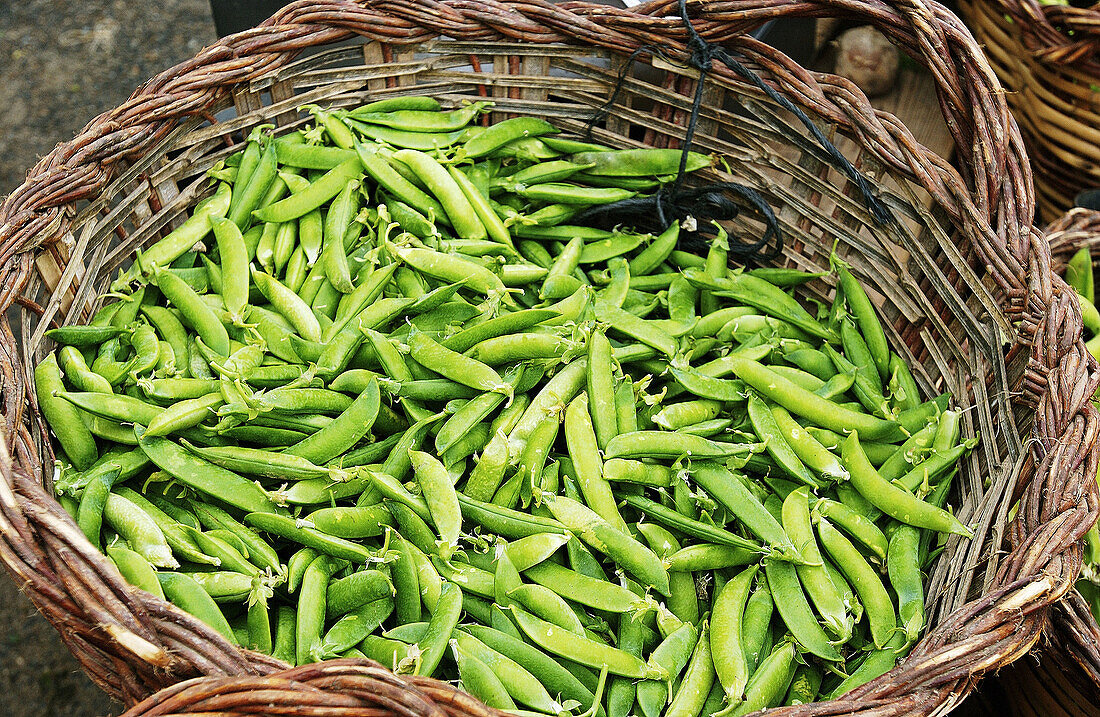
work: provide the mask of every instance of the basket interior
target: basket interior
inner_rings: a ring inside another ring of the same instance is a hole
[[[928,615],[932,625],[994,582],[1009,509],[1030,470],[1024,439],[1030,432],[1035,395],[1018,388],[1029,358],[1016,326],[1023,312],[1023,297],[1008,296],[942,208],[916,183],[890,171],[867,150],[868,138],[847,138],[825,121],[814,118],[870,183],[898,221],[889,227],[875,224],[856,187],[796,119],[749,84],[719,77],[708,80],[693,149],[725,156],[730,170],[708,170],[700,180],[736,181],[759,191],[778,215],[786,239],[778,265],[827,272],[832,249],[849,262],[879,308],[891,345],[910,363],[926,398],[949,391],[963,410],[963,435],[982,434],[980,446],[962,464],[951,501],[962,521],[976,527],[973,541],[951,537],[929,580]],[[150,151],[132,161],[97,199],[81,207],[69,233],[36,249],[36,274],[25,289],[18,330],[22,332],[21,370],[29,377],[32,366],[53,346],[42,335],[51,325],[84,321],[100,304],[95,298],[140,247],[151,243],[175,227],[204,191],[204,172],[234,151],[253,126],[273,122],[282,133],[308,120],[297,108],[307,102],[342,108],[397,95],[432,94],[450,106],[481,96],[495,101],[491,121],[522,114],[546,117],[567,132],[582,132],[589,118],[611,95],[626,57],[572,45],[437,41],[407,48],[358,41],[336,45],[306,56],[237,91],[217,109],[217,117],[196,117],[179,124]],[[593,140],[618,147],[680,147],[697,77],[695,70],[644,56],[629,67],[620,94],[606,121],[593,129]],[[834,284],[831,277],[800,289],[803,301],[830,301]],[[763,226],[747,217],[733,222],[732,233],[755,239]],[[30,427],[47,466],[52,452],[39,423]]]

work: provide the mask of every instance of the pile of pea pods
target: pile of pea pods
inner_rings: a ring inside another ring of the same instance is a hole
[[[944,506],[959,459],[970,449],[946,394],[923,403],[907,364],[891,351],[868,295],[840,260],[835,301],[807,309],[790,291],[823,275],[775,268],[730,268],[728,236],[718,227],[701,255],[682,250],[676,222],[658,235],[570,223],[589,208],[652,193],[680,169],[680,150],[612,148],[566,139],[544,119],[522,117],[480,127],[485,101],[446,111],[431,97],[389,99],[350,111],[309,108],[316,122],[285,137],[255,132],[243,149],[210,171],[211,188],[177,228],[136,256],[87,325],[56,327],[45,334],[58,345],[34,371],[38,402],[59,446],[56,494],[90,541],[106,553],[126,580],[186,610],[234,643],[298,664],[344,656],[367,656],[397,671],[451,679],[492,707],[519,713],[690,717],[831,699],[885,672],[907,653],[924,628],[923,576],[949,533],[970,534]],[[691,152],[686,170],[706,168],[712,159]]]
[[[1089,247],[1085,246],[1078,250],[1067,264],[1065,274],[1066,281],[1080,297],[1084,330],[1089,337],[1086,343],[1086,347],[1092,355],[1100,360],[1100,313],[1096,306],[1093,261]],[[1076,588],[1088,604],[1095,620],[1100,621],[1100,530],[1095,523],[1086,534],[1081,576],[1076,583]],[[1100,407],[1100,396],[1094,396],[1094,404]],[[1100,483],[1100,472],[1096,478]]]

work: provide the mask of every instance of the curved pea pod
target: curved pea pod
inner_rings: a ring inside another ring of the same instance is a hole
[[[620,497],[625,503],[642,511],[654,521],[685,534],[723,546],[727,546],[755,554],[757,559],[764,551],[758,543],[707,523],[689,518],[676,510],[639,495],[624,494]]]
[[[162,599],[166,599],[162,588],[157,578],[156,572],[148,561],[138,553],[122,545],[107,545],[105,551],[112,562],[126,581],[133,586],[145,590]]]
[[[157,267],[154,272],[154,278],[158,287],[170,303],[180,310],[183,321],[191,326],[207,346],[220,355],[227,356],[230,352],[229,337],[225,327],[214,312],[191,287],[173,273]]]
[[[831,643],[814,616],[804,593],[793,564],[772,559],[764,562],[765,572],[770,591],[774,597],[774,604],[787,627],[802,648],[824,660],[836,662],[842,659],[840,652]],[[763,662],[756,673],[764,669]],[[786,694],[785,684],[780,694]]]
[[[889,363],[890,353],[884,330],[864,289],[851,273],[847,264],[834,256],[832,262],[838,274],[841,287],[852,314],[859,326],[860,332],[881,379],[885,381],[889,374]]]
[[[465,143],[460,152],[461,157],[468,159],[473,159],[485,156],[519,138],[526,137],[534,137],[557,133],[558,129],[543,119],[532,117],[518,117],[499,122],[492,125]]]
[[[662,670],[668,674],[668,682],[663,681],[647,680],[638,683],[636,698],[643,715],[647,717],[658,717],[668,702],[669,696],[669,685],[678,678],[680,673],[687,665],[698,643],[698,634],[694,624],[684,623],[670,634],[650,653],[647,664],[657,670]]]
[[[875,646],[881,649],[887,644],[897,627],[896,613],[891,599],[877,573],[853,545],[825,519],[819,517],[817,523],[818,532],[822,546],[831,557],[836,565],[854,588],[860,599],[869,622]]]
[[[156,576],[168,601],[214,629],[232,644],[239,644],[233,631],[221,610],[214,601],[196,581],[186,574],[174,572],[158,572]]]
[[[816,501],[814,508],[814,512],[828,518],[837,526],[868,549],[881,563],[887,560],[888,546],[888,539],[869,517],[845,504],[824,498]]]
[[[93,435],[84,424],[77,408],[57,394],[65,391],[59,367],[55,356],[51,351],[35,368],[34,377],[36,396],[44,417],[54,433],[63,450],[78,470],[88,469],[94,464],[98,456],[98,451]]]
[[[45,336],[61,345],[82,348],[87,348],[97,346],[124,333],[124,328],[115,326],[73,325],[71,326],[64,326],[46,331]]]
[[[422,181],[443,207],[446,218],[452,226],[457,236],[463,239],[484,239],[488,236],[486,229],[461,187],[442,165],[429,155],[416,150],[402,149],[394,153],[394,159],[410,167]]]
[[[301,665],[314,661],[319,651],[325,621],[327,588],[333,574],[343,566],[343,562],[327,555],[320,555],[312,560],[304,571],[300,587],[295,626],[295,663]]]
[[[320,207],[338,195],[348,182],[361,176],[362,166],[358,158],[349,151],[347,160],[331,169],[303,190],[252,212],[255,219],[262,222],[283,223],[296,219]]]
[[[809,391],[771,370],[757,361],[738,356],[724,356],[724,361],[739,378],[763,395],[792,413],[805,417],[817,425],[842,433],[856,432],[868,438],[892,440],[903,436],[900,424],[882,419],[842,407]]]
[[[742,478],[722,466],[713,464],[699,464],[691,468],[690,472],[696,483],[720,504],[732,513],[756,535],[766,542],[783,557],[796,561],[802,560],[780,524],[764,507],[748,488]]]
[[[588,406],[587,396],[583,393],[571,401],[566,409],[564,425],[566,442],[570,458],[576,471],[577,483],[588,507],[615,529],[624,534],[628,533],[626,526],[617,508],[614,496],[608,483],[603,477],[602,461],[599,452],[597,439]],[[583,371],[578,378],[583,378]]]
[[[198,520],[207,530],[221,529],[233,533],[247,549],[250,562],[262,569],[269,570],[274,574],[282,576],[287,573],[287,567],[281,564],[279,557],[273,548],[253,530],[239,522],[227,512],[218,507],[197,501],[190,501],[189,504]]]
[[[381,125],[408,132],[429,133],[449,132],[462,129],[494,103],[487,101],[478,101],[457,109],[446,111],[436,111],[418,108],[392,108],[380,110],[372,110],[362,107],[352,112],[348,116],[365,123]]]
[[[797,423],[783,407],[773,404],[770,409],[775,425],[801,463],[827,478],[835,480],[845,480],[849,474],[837,457],[820,443],[804,428]]]
[[[316,464],[323,464],[348,450],[367,434],[377,418],[380,408],[380,394],[376,380],[371,379],[365,391],[359,395],[346,410],[325,427],[298,443],[287,449],[286,453],[306,459]]]
[[[462,611],[462,590],[455,583],[445,582],[428,625],[423,635],[416,643],[420,651],[420,659],[415,670],[416,675],[431,676],[437,668],[452,634],[458,624]]]
[[[316,550],[321,554],[353,562],[357,564],[371,560],[374,556],[372,552],[358,543],[325,534],[311,527],[307,520],[303,524],[291,517],[272,513],[248,513],[244,519],[246,524],[254,528]]]
[[[471,289],[486,295],[497,296],[505,296],[507,288],[496,274],[478,263],[452,255],[421,248],[397,246],[391,250],[404,262],[419,271],[434,278],[453,283],[458,282]]]
[[[665,713],[665,717],[697,717],[703,709],[712,690],[715,675],[708,634],[709,624],[704,620],[699,631],[700,636],[693,651],[684,676]]]
[[[752,426],[756,434],[765,444],[767,452],[784,471],[801,482],[816,489],[822,485],[808,470],[790,444],[766,403],[753,393],[748,397],[748,415]]]
[[[781,515],[784,529],[801,555],[804,564],[795,566],[798,577],[828,629],[841,641],[846,641],[851,635],[852,625],[847,616],[843,599],[823,565],[813,531],[809,506],[809,493],[807,488],[802,487],[791,492],[783,502]]]
[[[533,566],[524,571],[525,576],[534,582],[553,589],[564,598],[589,607],[611,613],[621,613],[632,612],[651,606],[648,602],[622,586],[587,576],[552,562],[546,561]]]
[[[565,534],[547,533],[536,533],[508,543],[504,549],[515,568],[521,572],[547,560],[569,541],[569,536]]]
[[[340,506],[325,508],[310,513],[309,518],[321,532],[338,537],[352,540],[380,536],[386,527],[392,526],[393,522],[391,514],[382,505],[372,505],[368,506]]]
[[[665,149],[642,148],[638,149],[597,151],[584,151],[572,154],[571,162],[592,165],[584,171],[595,176],[620,177],[643,177],[676,174],[679,170],[682,154],[681,149]],[[685,171],[692,172],[711,166],[710,158],[698,152],[689,152],[687,165]]]
[[[516,706],[501,679],[489,666],[460,646],[457,640],[452,639],[450,643],[455,659],[463,689],[492,708],[503,710],[515,710]]]
[[[151,461],[183,484],[242,510],[274,512],[275,506],[257,485],[231,472],[207,462],[193,455],[181,446],[167,439],[158,437],[146,437],[141,426],[135,426],[134,431],[141,449]]]
[[[556,520],[509,509],[487,502],[476,500],[460,493],[458,498],[464,519],[481,526],[491,532],[508,539],[516,539],[539,533],[549,532],[561,534],[567,534],[566,528]]]
[[[666,679],[665,671],[648,665],[640,659],[623,651],[575,634],[538,618],[523,610],[513,607],[510,612],[523,633],[534,643],[547,652],[583,665],[600,669],[606,667],[609,673],[637,679]]]
[[[776,646],[768,657],[763,660],[746,687],[744,701],[731,713],[731,717],[740,717],[759,710],[779,705],[786,694],[794,677],[797,666],[797,650],[794,642],[786,641]]]
[[[869,462],[859,442],[859,435],[854,430],[842,445],[842,457],[849,470],[851,483],[857,491],[877,508],[899,521],[913,526],[971,537],[972,533],[951,514],[920,499],[908,491],[884,480]]]
[[[226,403],[220,391],[198,398],[180,401],[167,408],[152,419],[146,428],[145,435],[149,437],[162,436],[183,431],[198,425],[208,418],[214,416],[217,408]]]
[[[763,448],[763,444],[747,444],[719,443],[694,435],[664,431],[643,431],[620,433],[609,441],[604,454],[606,459],[617,458],[653,458],[674,460],[685,457],[701,460],[727,458],[735,456],[743,456],[757,452]]]
[[[749,675],[749,667],[745,656],[743,641],[744,615],[753,580],[758,572],[758,566],[752,565],[727,582],[716,594],[712,611],[710,633],[710,648],[715,670],[723,689],[727,702],[732,705],[738,703],[742,699]]]
[[[441,539],[440,552],[445,556],[449,556],[457,546],[461,530],[462,518],[457,496],[448,470],[441,462],[430,455],[421,451],[409,450],[409,457],[433,521]]]
[[[338,655],[358,644],[377,629],[394,610],[394,597],[386,596],[357,607],[344,615],[331,626],[322,639],[318,648],[313,657],[318,660],[329,659]]]
[[[485,626],[471,624],[463,627],[456,635],[457,639],[462,640],[465,634],[471,635],[488,648],[500,654],[531,674],[538,675],[538,681],[545,685],[546,690],[565,699],[578,701],[583,706],[593,704],[594,696],[582,683],[556,660],[535,647],[516,637]],[[536,709],[544,709],[541,697],[537,698],[539,705],[529,702],[519,695],[513,694],[514,698]],[[520,682],[508,679],[507,686],[511,689],[517,689]],[[596,714],[603,715],[603,708],[596,703]]]
[[[907,641],[911,643],[917,640],[924,625],[924,590],[921,575],[919,554],[920,532],[915,528],[903,525],[896,528],[890,540],[887,564],[888,577],[899,601],[898,615],[905,630]]]

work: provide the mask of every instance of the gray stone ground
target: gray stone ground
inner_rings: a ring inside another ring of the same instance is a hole
[[[90,119],[124,100],[141,81],[191,56],[216,38],[207,0],[173,0],[137,2],[130,0],[87,0],[83,3],[48,0],[0,0],[0,198],[13,190],[24,179],[27,169],[59,142],[68,139]],[[0,577],[0,715],[87,717],[118,714],[121,710],[86,678],[53,629],[36,611],[10,580]],[[998,690],[991,689],[982,700],[971,700],[955,714],[1003,713],[986,700],[996,703]]]
[[[69,139],[95,115],[119,104],[145,79],[191,56],[216,38],[207,0],[169,0],[146,2],[127,0],[89,0],[81,3],[54,0],[0,0],[0,197],[9,193],[23,181],[27,170],[59,142]],[[87,679],[53,630],[5,575],[0,578],[0,715],[30,717],[118,715],[122,710]]]

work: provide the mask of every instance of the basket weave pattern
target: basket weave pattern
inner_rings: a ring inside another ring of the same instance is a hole
[[[1100,59],[1100,10],[1041,4],[1036,0],[963,0],[959,6],[1008,92],[1008,102],[1020,124],[1035,171],[1039,214],[1046,221],[1053,221],[1069,209],[1077,192],[1100,185]]]
[[[929,633],[897,669],[834,702],[789,708],[789,714],[929,714],[964,697],[981,673],[1017,659],[1039,639],[1050,605],[1069,590],[1081,567],[1080,537],[1097,515],[1095,444],[1100,423],[1089,401],[1100,377],[1082,342],[1077,300],[1050,268],[1050,248],[1031,224],[1034,208],[1028,162],[993,72],[958,19],[936,3],[844,0],[704,0],[688,3],[697,31],[711,42],[721,42],[826,128],[849,138],[848,158],[877,184],[877,194],[900,220],[893,226],[874,228],[857,192],[800,127],[749,84],[715,66],[696,140],[699,149],[729,156],[732,172],[712,171],[710,178],[752,184],[774,205],[788,238],[782,262],[802,269],[826,268],[834,239],[865,285],[876,291],[892,345],[910,361],[925,392],[950,390],[967,410],[963,429],[984,439],[959,476],[958,515],[976,528],[974,541],[951,539],[930,580]],[[630,11],[580,3],[554,5],[536,0],[378,0],[371,2],[300,0],[257,28],[222,40],[189,61],[148,81],[123,105],[101,116],[40,162],[0,209],[0,310],[21,305],[21,323],[0,322],[0,389],[10,455],[0,457],[0,558],[100,686],[129,705],[195,675],[225,676],[173,688],[139,708],[151,714],[222,711],[231,714],[232,694],[249,714],[246,685],[267,691],[285,714],[314,714],[321,703],[359,714],[438,714],[419,699],[457,715],[487,715],[486,708],[436,681],[394,676],[365,663],[325,663],[271,676],[287,666],[231,645],[212,630],[160,600],[127,586],[49,495],[51,451],[28,378],[29,369],[48,349],[41,336],[51,323],[76,322],[96,308],[93,300],[135,248],[156,240],[200,196],[202,175],[252,127],[272,120],[285,129],[300,121],[294,108],[307,101],[346,106],[389,95],[432,93],[453,104],[473,92],[493,97],[496,117],[536,113],[574,131],[610,96],[619,62],[639,45],[665,44],[669,59],[686,57],[675,0],[657,0]],[[778,17],[843,15],[873,23],[932,72],[962,159],[960,172],[921,146],[895,117],[876,112],[853,84],[836,77],[811,73],[742,33]],[[673,62],[654,59],[647,71],[629,74],[622,99],[595,139],[620,146],[678,146],[697,73]],[[373,679],[395,690],[392,701],[363,706]],[[214,114],[231,106],[238,116],[215,123]],[[322,53],[294,62],[301,50],[324,47]],[[1021,506],[1010,523],[1009,508],[1018,498]],[[317,687],[346,696],[316,695]]]

